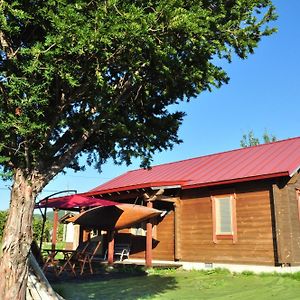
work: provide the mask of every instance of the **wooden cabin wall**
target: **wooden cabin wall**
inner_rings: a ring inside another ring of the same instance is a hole
[[[297,173],[293,178],[288,181],[289,182],[282,180],[273,185],[273,192],[276,220],[278,248],[278,260],[279,264],[288,265],[300,265],[300,229],[299,210],[296,189],[300,189],[300,177]]]
[[[182,261],[219,263],[274,265],[276,253],[273,243],[273,239],[272,216],[270,190],[271,184],[256,182],[236,185],[234,188],[236,195],[237,235],[237,242],[235,243],[231,240],[218,240],[216,244],[213,241],[213,230],[212,205],[210,195],[214,193],[213,189],[208,190],[191,190],[183,193],[181,204],[181,253]]]
[[[156,232],[156,239],[158,242],[157,246],[153,249],[153,259],[168,260],[174,260],[174,211],[172,210],[167,214],[161,222],[157,225]]]
[[[153,241],[153,259],[164,260],[174,260],[174,212],[172,209],[156,226],[153,231],[154,232]],[[140,258],[144,259],[145,255],[146,237],[141,236],[137,236],[131,235],[131,251],[130,258]]]

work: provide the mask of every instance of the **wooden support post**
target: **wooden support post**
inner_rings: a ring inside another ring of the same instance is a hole
[[[80,224],[79,231],[79,244],[83,243],[84,241],[84,230],[82,226]],[[84,212],[84,208],[80,208],[80,213]]]
[[[87,230],[83,229],[83,234],[82,241],[85,242],[89,241],[90,239],[90,232]]]
[[[146,249],[145,258],[146,268],[151,268],[152,266],[152,230],[153,226],[152,221],[153,220],[149,219],[146,226]],[[153,208],[153,203],[150,201],[147,202],[147,207],[149,208]]]
[[[181,258],[181,228],[180,224],[181,218],[181,205],[180,200],[176,200],[173,205],[174,205],[174,239],[175,251],[174,256],[175,260],[180,260]]]
[[[111,265],[113,264],[114,256],[114,231],[108,231],[108,257],[107,255],[108,259],[108,264]]]
[[[56,246],[57,238],[58,219],[58,209],[55,209],[54,211],[53,222],[52,239],[52,250],[55,250]]]

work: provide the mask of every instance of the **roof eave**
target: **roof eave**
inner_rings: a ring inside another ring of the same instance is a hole
[[[172,182],[153,182],[127,186],[113,188],[87,192],[82,194],[82,195],[86,196],[90,196],[108,194],[117,193],[136,190],[149,188],[154,189],[167,187],[168,188],[172,187],[173,188],[180,188],[184,190],[198,188],[214,186],[221,185],[226,185],[235,183],[239,183],[249,181],[268,179],[282,177],[291,176],[288,171],[283,171],[285,172],[280,172],[260,175],[241,178],[238,178],[220,181],[210,182],[206,182],[194,184],[189,184],[188,181],[173,182],[170,184]]]
[[[107,189],[99,190],[93,190],[89,192],[84,193],[83,195],[86,196],[100,195],[107,194],[123,192],[149,188],[153,190],[161,189],[162,188],[166,189],[175,188],[182,188],[180,187],[188,181],[164,181],[162,182],[151,182],[133,185],[119,187]]]
[[[266,174],[255,176],[240,178],[226,180],[220,181],[210,182],[206,182],[195,184],[190,184],[184,185],[183,184],[182,189],[192,189],[196,188],[213,186],[220,185],[230,184],[235,183],[239,183],[248,181],[252,181],[259,180],[275,178],[282,177],[290,176],[289,172],[287,171],[283,172],[281,172],[269,174]]]

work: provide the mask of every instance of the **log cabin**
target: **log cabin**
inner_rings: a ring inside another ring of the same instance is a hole
[[[226,264],[272,266],[300,266],[300,137],[290,139],[174,162],[154,166],[150,169],[139,169],[127,172],[89,191],[84,195],[100,197],[121,202],[143,204],[163,211],[162,215],[146,223],[141,223],[132,228],[120,231],[115,237],[115,241],[131,243],[131,258],[144,258],[148,248],[150,259],[210,264]]]

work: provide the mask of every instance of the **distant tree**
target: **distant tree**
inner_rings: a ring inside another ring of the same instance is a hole
[[[8,214],[8,211],[0,211],[0,242],[2,239],[4,229]]]
[[[268,143],[277,141],[277,137],[273,135],[268,133],[269,132],[265,132],[263,135],[263,141],[264,143]]]
[[[267,143],[274,142],[277,140],[276,136],[273,135],[268,133],[269,132],[265,131],[262,137],[262,140],[254,136],[253,130],[251,130],[246,134],[244,134],[241,141],[240,142],[241,147],[245,148],[246,147],[255,146],[261,144]]]
[[[169,149],[179,142],[178,129],[185,113],[168,110],[172,105],[196,96],[202,92],[227,83],[229,78],[220,65],[220,60],[231,61],[233,53],[244,60],[257,47],[262,37],[273,33],[274,29],[267,27],[268,23],[276,18],[271,0],[224,0],[178,1],[172,0],[134,1],[118,0],[108,1],[60,0],[21,0],[9,1],[1,0],[0,5],[0,159],[1,171],[13,179],[9,214],[3,240],[3,254],[0,260],[0,274],[5,274],[0,281],[0,300],[24,299],[28,273],[28,254],[32,240],[32,220],[35,198],[50,181],[67,167],[78,171],[84,168],[80,156],[85,154],[89,165],[94,164],[98,169],[110,157],[117,163],[130,163],[133,157],[141,157],[142,166],[149,166],[153,152]]]
[[[39,242],[41,238],[42,229],[43,223],[43,219],[35,216],[33,219],[33,236],[35,240]],[[43,241],[49,241],[51,235],[50,233],[53,227],[53,222],[49,221],[51,220],[46,220],[44,227]]]

